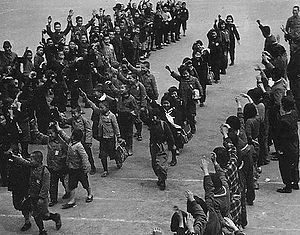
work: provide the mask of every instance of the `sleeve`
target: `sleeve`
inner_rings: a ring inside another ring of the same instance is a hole
[[[154,98],[155,100],[158,99],[159,95],[156,81],[155,77],[152,75],[151,78],[151,84],[153,91]]]
[[[48,196],[50,188],[50,174],[47,168],[45,167],[47,166],[42,166],[45,168],[42,171],[42,176],[41,189],[39,193],[39,198],[44,199],[46,199]]]
[[[240,36],[238,31],[235,25],[234,24],[233,32],[237,40],[240,40]]]
[[[286,27],[285,28],[288,33],[289,33],[290,27],[290,19],[288,19],[286,23]]]
[[[181,76],[177,73],[174,71],[172,71],[171,74],[171,76],[177,80],[177,81],[181,82]]]
[[[214,195],[213,190],[214,188],[213,183],[211,179],[211,176],[209,175],[205,175],[204,178],[203,184],[205,192],[205,201],[207,205],[210,209],[214,209],[213,200]]]
[[[273,94],[274,98],[275,106],[276,111],[280,112],[282,107],[281,102],[283,95],[284,95],[281,89],[276,89]]]
[[[47,24],[46,27],[46,31],[50,38],[52,38],[53,34],[52,30],[51,29],[51,25]]]
[[[120,132],[117,120],[115,115],[113,113],[111,117],[111,118],[113,130],[114,130],[114,135],[115,133],[116,137],[120,137]]]
[[[85,143],[92,144],[92,127],[90,121],[84,118],[83,120],[85,125],[84,124],[85,130]]]
[[[92,18],[92,19],[88,21],[88,22],[85,26],[86,30],[87,29],[92,26],[95,20],[95,18]]]
[[[224,145],[227,150],[229,154],[230,158],[229,162],[225,171],[227,176],[229,176],[233,174],[237,171],[237,160],[238,160],[236,147],[234,146],[229,138],[226,138],[224,141]]]
[[[243,112],[241,108],[238,108],[237,111],[237,117],[239,118],[241,125],[241,130],[245,130],[245,125]]]
[[[147,103],[146,98],[147,95],[146,90],[143,84],[141,83],[139,84],[141,95],[141,101],[140,99],[141,103],[141,107],[147,107]]]
[[[76,150],[80,157],[81,157],[82,161],[82,168],[85,173],[88,173],[90,169],[90,165],[88,160],[88,156],[82,144],[80,142],[78,145],[77,143],[77,147]]]
[[[63,32],[64,35],[66,35],[71,31],[72,25],[72,21],[68,21],[67,27],[66,28]]]
[[[227,191],[229,188],[228,182],[226,177],[225,172],[219,165],[220,164],[216,164],[215,166],[215,170],[222,184],[226,189]]]
[[[195,202],[197,201],[193,201],[191,202],[192,206],[191,213],[194,219],[194,226],[195,234],[200,235],[202,235],[203,234],[206,227],[207,221],[206,215],[205,214],[203,210],[200,205]]]

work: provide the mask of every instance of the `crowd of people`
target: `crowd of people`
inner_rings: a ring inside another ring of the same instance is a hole
[[[169,65],[164,66],[180,85],[169,88],[158,103],[159,94],[155,76],[151,72],[151,66],[147,59],[151,53],[179,40],[186,34],[189,13],[185,2],[159,1],[154,8],[150,1],[141,1],[139,5],[130,1],[128,5],[116,4],[113,17],[104,14],[105,10],[93,11],[91,19],[85,25],[81,16],[76,16],[76,26],[72,21],[74,12],[70,9],[67,19],[67,28],[62,31],[60,22],[54,22],[54,32],[51,28],[52,16],[48,16],[48,23],[35,55],[27,47],[22,58],[13,52],[10,41],[3,42],[4,51],[0,51],[0,139],[1,184],[11,190],[14,207],[22,212],[25,222],[21,230],[25,231],[31,228],[30,216],[31,212],[41,234],[47,234],[42,220],[54,220],[57,230],[62,226],[59,213],[50,213],[48,208],[58,203],[58,181],[62,182],[65,192],[62,198],[68,200],[61,208],[68,209],[77,206],[75,191],[80,181],[87,193],[86,204],[93,201],[92,187],[89,181],[89,174],[95,175],[96,169],[92,148],[94,138],[99,144],[99,156],[103,169],[100,177],[109,177],[108,159],[114,160],[120,170],[127,157],[134,154],[133,145],[143,140],[141,132],[150,130],[149,146],[153,171],[158,178],[157,185],[160,190],[165,190],[169,166],[175,166],[181,150],[196,132],[197,103],[201,107],[205,106],[207,85],[218,82],[221,76],[226,74],[229,56],[231,67],[235,62],[235,41],[239,43],[240,37],[231,14],[224,21],[220,15],[207,35],[208,41],[207,49],[201,39],[192,44],[192,56],[184,58],[176,73]],[[237,114],[227,118],[220,128],[225,146],[215,148],[210,158],[216,173],[208,173],[208,156],[202,159],[205,196],[204,200],[190,192],[186,192],[188,214],[176,206],[170,229],[177,234],[241,234],[248,223],[246,205],[254,206],[255,190],[259,189],[258,179],[264,165],[269,163],[270,145],[274,144],[276,150],[271,160],[279,160],[279,168],[285,187],[278,189],[278,193],[290,193],[298,188],[299,174],[298,166],[299,158],[298,122],[299,98],[298,79],[299,73],[299,6],[294,6],[292,16],[283,30],[291,48],[289,64],[285,49],[271,32],[270,28],[257,21],[265,40],[262,56],[262,66],[258,66],[257,86],[236,98]],[[43,165],[43,155],[42,151],[27,152],[31,143],[47,146],[47,167]],[[91,117],[84,116],[81,106],[92,109]],[[249,102],[242,108],[240,98],[244,98]],[[70,135],[64,129],[71,127]],[[168,163],[169,151],[172,157]],[[68,33],[71,40],[67,43]]]

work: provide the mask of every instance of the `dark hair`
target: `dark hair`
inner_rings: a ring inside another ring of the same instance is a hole
[[[174,86],[171,86],[168,90],[169,93],[171,93],[175,91],[178,92],[178,88]]]
[[[82,16],[77,16],[76,19],[76,23],[79,19],[83,19],[83,17]]]
[[[232,15],[228,15],[227,14],[226,19],[231,18],[233,23],[234,19]]]
[[[56,22],[55,21],[54,26],[59,25],[61,26],[61,23],[60,22]]]
[[[189,68],[185,65],[181,65],[178,69],[179,73],[182,75],[184,71],[189,71]]]
[[[257,116],[257,110],[254,104],[252,103],[247,103],[244,107],[243,113],[245,121],[246,120],[250,119],[248,118],[253,118]]]
[[[208,207],[205,201],[199,197],[195,195],[194,194],[194,198],[197,204],[199,204],[203,210],[203,211],[206,215],[208,211]],[[191,213],[193,210],[193,206],[191,202],[191,201],[188,200],[187,203],[187,212]]]
[[[42,48],[43,50],[44,48],[44,47],[40,45],[36,47],[38,48],[35,50],[38,50]]]
[[[270,27],[268,26],[263,26],[261,29],[263,34],[265,37],[269,35],[270,35],[271,31]]]
[[[217,156],[216,159],[219,164],[221,168],[225,168],[227,165],[230,158],[227,150],[223,147],[216,147],[213,151],[216,155]]]
[[[292,8],[297,8],[299,10],[300,9],[298,5],[296,5]]]
[[[259,104],[262,98],[263,94],[262,90],[260,88],[256,87],[257,88],[250,89],[247,93],[251,98],[255,104]]]
[[[40,151],[35,151],[31,153],[32,156],[33,154],[33,156],[38,162],[42,163],[43,159],[43,153]]]
[[[281,101],[282,102],[282,106],[284,111],[288,112],[295,109],[295,104],[294,100],[292,96],[284,96]]]
[[[83,137],[83,133],[82,130],[76,128],[76,129],[73,130],[72,135],[73,139],[76,141],[81,141]]]
[[[241,128],[241,124],[239,118],[236,116],[231,116],[226,119],[226,124],[229,124],[230,126],[233,130],[239,130]]]

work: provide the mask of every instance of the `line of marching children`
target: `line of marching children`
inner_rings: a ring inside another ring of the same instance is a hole
[[[297,98],[296,77],[299,77],[299,61],[300,41],[289,35],[292,30],[283,30],[287,39],[292,41],[290,61],[288,62],[286,50],[273,35],[269,26],[261,24],[260,20],[256,20],[266,40],[262,57],[263,68],[259,65],[255,68],[259,73],[256,77],[256,87],[251,89],[235,98],[237,109],[237,114],[227,118],[220,128],[223,139],[223,147],[216,147],[213,151],[211,157],[203,156],[201,167],[204,174],[204,180],[203,185],[205,193],[204,199],[199,198],[190,191],[186,191],[187,205],[187,213],[177,207],[174,208],[175,212],[171,220],[171,230],[177,234],[243,234],[242,229],[248,225],[246,205],[250,206],[254,205],[255,197],[255,190],[260,189],[257,181],[262,170],[262,166],[269,164],[270,160],[279,161],[279,168],[284,187],[277,189],[277,193],[290,193],[294,190],[299,190],[299,140],[298,131],[299,111],[298,106],[294,103]],[[299,6],[294,6],[293,11],[293,17],[289,18],[288,22],[294,20],[299,22]],[[214,167],[216,173],[210,173],[208,167],[210,161]],[[241,98],[246,99],[246,104],[242,107]],[[273,143],[275,152],[271,154],[270,149]]]

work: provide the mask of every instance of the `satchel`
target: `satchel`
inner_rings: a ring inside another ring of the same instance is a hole
[[[122,163],[125,162],[125,161],[128,157],[129,156],[128,152],[126,148],[126,144],[125,140],[121,140],[123,141],[116,141],[116,159],[120,159],[120,160]]]
[[[189,124],[185,124],[181,130],[180,134],[180,138],[183,143],[185,144],[187,143],[192,139],[193,135],[191,131],[191,128]]]

